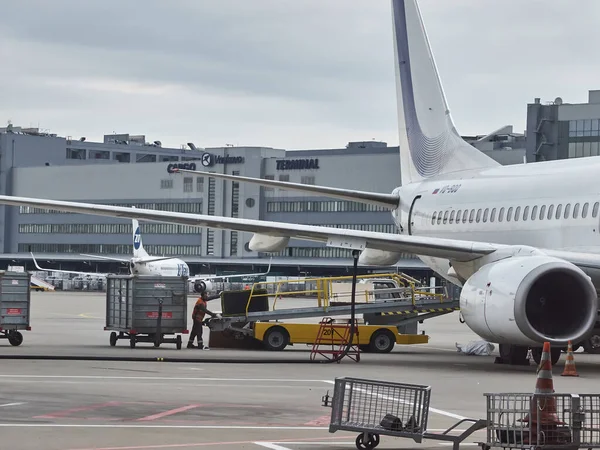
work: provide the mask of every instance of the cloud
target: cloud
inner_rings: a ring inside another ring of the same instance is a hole
[[[118,3],[95,0],[23,0],[4,5],[0,21],[0,56],[4,64],[0,77],[6,93],[0,103],[0,121],[11,119],[15,125],[37,123],[61,135],[84,135],[96,141],[112,131],[146,134],[149,140],[160,139],[164,145],[176,146],[193,140],[198,146],[215,146],[227,143],[293,148],[343,147],[348,141],[378,139],[397,145],[397,129],[390,6],[388,1],[356,0],[302,0],[220,0],[216,2],[196,0],[144,0],[143,7],[132,0]],[[515,124],[517,130],[524,128],[526,103],[536,97],[562,97],[567,101],[585,101],[600,68],[593,47],[600,37],[594,18],[600,15],[600,4],[592,0],[578,0],[577,5],[557,0],[552,2],[509,0],[500,3],[475,0],[420,0],[421,8],[455,121],[463,134],[483,134],[505,124]]]

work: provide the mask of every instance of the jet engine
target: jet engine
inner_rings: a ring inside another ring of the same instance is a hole
[[[213,285],[210,281],[206,280],[196,280],[194,283],[194,292],[199,293],[211,291],[213,287]]]
[[[465,322],[472,330],[484,339],[494,343],[530,346],[538,347],[546,340],[552,344],[564,345],[569,340],[576,342],[586,338],[592,332],[598,313],[598,298],[596,290],[589,277],[578,267],[564,260],[543,255],[535,256],[513,257],[485,265],[468,279],[464,285],[460,297],[461,312]]]

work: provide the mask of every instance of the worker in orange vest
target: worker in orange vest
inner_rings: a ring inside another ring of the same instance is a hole
[[[186,348],[191,348],[208,349],[208,347],[204,347],[202,338],[203,330],[202,323],[206,314],[208,314],[212,317],[221,318],[221,315],[217,313],[216,314],[207,309],[207,302],[220,297],[221,293],[215,295],[210,297],[207,294],[205,290],[203,290],[194,307],[192,315],[193,324],[188,343]],[[193,346],[194,339],[197,337],[198,343],[198,347]]]

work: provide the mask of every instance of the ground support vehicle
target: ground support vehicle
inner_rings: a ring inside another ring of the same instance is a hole
[[[600,447],[600,435],[598,428],[600,421],[600,394],[560,394],[502,393],[494,394],[486,393],[487,415],[487,430],[485,442],[480,442],[481,450],[488,450],[492,448],[513,449],[560,450],[591,449]]]
[[[223,292],[221,297],[222,303],[222,319],[211,318],[204,322],[213,332],[224,332],[241,341],[246,338],[261,340],[269,350],[280,350],[295,343],[313,344],[318,332],[319,324],[304,323],[300,324],[284,322],[290,320],[342,316],[349,316],[351,308],[350,303],[351,277],[330,277],[332,278],[301,279],[254,283],[249,290]],[[369,323],[380,313],[401,312],[403,317],[394,317],[395,321],[414,321],[416,331],[416,322],[430,317],[455,311],[458,307],[458,300],[448,300],[443,292],[436,292],[436,288],[420,286],[416,280],[402,274],[376,274],[358,276],[359,283],[370,283],[371,288],[363,289],[356,297],[355,314],[364,316],[364,324],[360,325],[359,336],[369,336],[369,341],[361,341],[364,350],[378,349],[389,352],[391,344],[428,343],[428,337],[414,332],[403,332],[394,324]],[[315,305],[285,308],[286,304],[302,296],[316,298]],[[348,294],[343,293],[339,286],[335,289],[335,302],[331,295],[333,283],[344,283]],[[300,290],[288,284],[297,283],[308,287]]]
[[[135,275],[108,275],[107,280],[106,309],[106,323],[105,330],[112,331],[110,335],[110,345],[114,347],[119,339],[128,339],[131,348],[135,348],[137,342],[151,342],[157,348],[163,343],[175,343],[178,350],[182,347],[182,334],[187,334],[187,298],[188,282],[186,277],[145,276]],[[176,335],[171,338],[164,337],[168,335]]]
[[[18,330],[31,330],[30,323],[30,306],[31,302],[30,291],[30,281],[31,275],[27,272],[16,272],[0,271],[0,339],[7,339],[12,346],[18,346],[22,344],[23,340],[23,334]]]
[[[431,391],[429,386],[371,380],[347,377],[335,378],[333,398],[327,393],[322,400],[322,405],[332,409],[329,432],[344,431],[357,432],[356,445],[357,449],[371,450],[378,446],[382,435],[387,436],[410,438],[417,443],[421,443],[423,439],[440,440],[453,443],[453,450],[459,450],[459,444],[476,431],[486,428],[487,420],[462,419],[443,433],[429,433],[427,430]],[[474,422],[470,427],[458,435],[447,434],[464,422]]]
[[[254,322],[252,337],[262,342],[265,348],[272,351],[282,351],[289,345],[300,344],[312,345],[316,343],[321,325],[317,323],[292,323],[270,322]],[[367,325],[361,320],[358,324],[358,332],[352,341],[352,345],[359,345],[362,351],[378,353],[390,353],[396,344],[428,344],[429,336],[425,335],[399,334],[396,326]],[[342,344],[341,337],[332,336],[332,344]],[[325,330],[326,336],[329,330]]]

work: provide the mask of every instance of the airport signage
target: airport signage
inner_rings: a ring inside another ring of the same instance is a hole
[[[300,170],[315,169],[319,169],[319,158],[309,159],[285,160],[276,160],[276,170]]]
[[[184,169],[196,171],[196,165],[193,161],[189,163],[172,163],[167,165],[167,172],[169,173],[173,173],[175,168],[176,169]]]
[[[227,156],[216,155],[209,153],[204,153],[201,158],[201,162],[204,167],[210,167],[216,164],[242,164],[246,161],[243,156],[231,156],[227,155]]]

